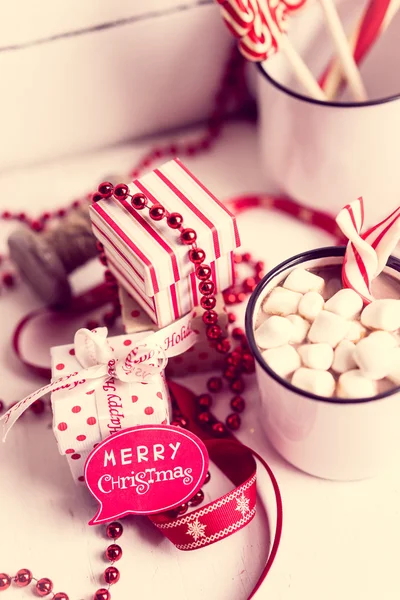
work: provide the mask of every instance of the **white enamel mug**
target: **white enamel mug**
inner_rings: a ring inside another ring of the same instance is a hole
[[[290,463],[303,471],[322,478],[337,480],[355,480],[371,477],[400,461],[400,387],[368,399],[347,400],[321,397],[299,389],[273,372],[263,360],[254,338],[255,319],[265,295],[286,278],[290,271],[299,265],[306,268],[343,263],[344,247],[326,247],[302,253],[283,262],[268,273],[253,292],[246,311],[246,334],[253,354],[256,360],[256,373],[261,399],[261,420],[268,439],[279,453]],[[398,280],[400,292],[400,260],[390,256],[385,271]]]
[[[285,194],[309,207],[337,214],[343,205],[363,196],[365,203],[367,224],[373,224],[398,207],[400,194],[399,160],[400,150],[400,16],[400,10],[361,66],[361,73],[367,89],[369,101],[364,103],[354,103],[347,91],[338,101],[323,102],[307,97],[297,83],[284,55],[280,52],[257,68],[257,92],[259,112],[259,130],[262,166],[266,184],[271,192]],[[306,11],[291,21],[290,37],[315,75],[321,75],[332,53],[330,38],[323,23],[316,20],[320,13],[317,2],[312,12]],[[354,23],[354,0],[343,3],[343,20],[346,21],[346,11],[353,10],[350,21]]]

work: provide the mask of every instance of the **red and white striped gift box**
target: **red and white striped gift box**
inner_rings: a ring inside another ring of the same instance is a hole
[[[110,269],[120,283],[159,327],[163,327],[184,315],[199,304],[200,297],[194,273],[194,265],[188,260],[188,247],[181,243],[176,231],[171,230],[164,221],[153,222],[146,211],[137,212],[130,204],[110,198],[101,200],[89,207],[94,234],[104,246]],[[183,216],[186,227],[193,228],[197,234],[197,244],[206,251],[206,262],[211,265],[213,281],[218,291],[222,291],[233,283],[233,250],[241,245],[235,216],[177,159],[168,162],[129,185],[131,194],[143,193],[149,198],[149,204],[160,203],[170,212],[179,212]]]

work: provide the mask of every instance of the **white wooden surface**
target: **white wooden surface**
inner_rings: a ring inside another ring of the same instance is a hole
[[[284,508],[283,538],[276,562],[256,598],[275,600],[399,599],[400,595],[398,572],[398,541],[400,533],[399,491],[400,487],[399,469],[375,479],[356,483],[335,483],[312,478],[292,468],[276,455],[264,438],[257,417],[258,396],[254,382],[245,392],[248,403],[239,437],[263,455],[273,468],[283,494]],[[22,567],[31,568],[37,576],[49,576],[55,583],[55,591],[67,591],[71,600],[90,598],[100,584],[99,577],[105,566],[101,556],[106,544],[102,536],[103,528],[88,528],[87,522],[94,512],[94,503],[83,488],[77,488],[70,478],[66,462],[57,452],[48,414],[44,419],[28,415],[14,429],[5,445],[0,445],[0,571],[13,572]],[[269,536],[265,531],[266,520],[261,510],[252,523],[242,531],[211,547],[188,553],[179,552],[144,519],[130,518],[125,520],[125,532],[121,542],[125,553],[120,563],[121,579],[113,592],[113,600],[135,598],[143,600],[157,598],[180,600],[245,600],[268,552]],[[0,175],[0,210],[11,206],[34,213],[60,206],[81,192],[90,189],[109,172],[125,172],[150,141],[64,162]],[[209,154],[185,162],[221,199],[244,192],[263,190],[257,158],[257,142],[253,126],[235,125],[230,127],[215,149]],[[330,242],[329,237],[280,215],[254,210],[239,219],[244,246],[271,266],[293,253]],[[30,309],[40,304],[22,284],[16,290],[2,294],[0,316],[1,331],[0,362],[1,397],[8,404],[44,383],[25,371],[10,352],[10,335],[17,320]],[[77,289],[99,276],[97,265],[75,277]],[[215,475],[206,493],[217,493],[226,489],[221,478]],[[14,589],[4,595],[12,600],[31,597],[30,591]],[[229,394],[221,394],[216,411],[222,416],[227,413]],[[185,382],[196,390],[204,390],[204,378],[199,376]],[[1,224],[1,241],[3,245],[10,227]],[[259,478],[259,490],[263,492],[263,477]]]

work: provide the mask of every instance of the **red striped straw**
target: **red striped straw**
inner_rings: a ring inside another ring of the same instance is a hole
[[[364,207],[363,198],[359,199],[344,207],[337,216],[336,222],[343,233],[349,240],[344,258],[342,270],[342,280],[344,287],[353,289],[361,296],[366,304],[373,300],[371,289],[372,282],[383,270],[390,255],[400,240],[400,206],[382,221],[369,229],[365,233],[361,233],[364,222]]]
[[[377,40],[389,24],[399,6],[399,0],[370,0],[365,9],[361,17],[349,39],[349,43],[353,51],[354,58],[357,64],[361,63]],[[323,89],[328,91],[329,97],[333,97],[344,86],[346,82],[343,78],[340,63],[336,60],[332,60],[320,78],[319,83]]]

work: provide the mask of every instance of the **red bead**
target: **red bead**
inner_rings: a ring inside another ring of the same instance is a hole
[[[223,381],[221,377],[217,377],[215,376],[210,378],[209,378],[207,382],[207,386],[208,390],[215,393],[221,391],[223,386]]]
[[[242,328],[237,327],[232,330],[232,336],[233,338],[238,340],[242,339],[245,335],[245,334]]]
[[[216,348],[217,352],[221,353],[222,354],[226,354],[230,349],[230,343],[228,339],[226,338],[224,338],[217,343]]]
[[[149,214],[150,218],[156,221],[158,221],[162,220],[165,214],[165,208],[160,204],[154,204],[149,210]]]
[[[262,261],[257,261],[255,265],[255,269],[257,272],[262,271],[263,271],[265,267],[265,263]]]
[[[236,396],[235,396],[231,399],[230,404],[231,408],[236,412],[240,413],[244,411],[245,407],[245,399],[238,395]]]
[[[234,313],[230,312],[229,314],[228,312],[228,321],[231,325],[233,323],[237,320],[237,316]]]
[[[172,426],[182,427],[183,428],[187,428],[189,424],[189,420],[184,417],[177,417],[179,418],[175,418],[171,423]]]
[[[131,201],[132,206],[137,210],[141,210],[145,208],[146,207],[148,203],[148,199],[145,195],[141,193],[136,193],[138,194],[133,195]]]
[[[97,241],[96,242],[96,248],[98,252],[103,252],[104,248],[103,244],[101,242]]]
[[[241,420],[240,416],[236,413],[231,413],[226,419],[226,424],[228,428],[234,431],[238,430],[241,424]]]
[[[7,220],[11,218],[11,213],[8,211],[4,211],[2,214],[2,219]]]
[[[211,269],[208,265],[202,264],[198,266],[197,265],[195,272],[196,277],[201,280],[203,281],[209,279],[211,275]]]
[[[59,218],[63,218],[66,214],[68,212],[64,209],[60,209],[56,211],[58,212],[56,213]]]
[[[215,286],[213,282],[211,281],[201,281],[198,286],[199,292],[205,296],[209,296],[215,293]]]
[[[91,330],[95,329],[99,327],[99,323],[97,321],[93,320],[89,320],[86,324],[86,328],[90,330]]]
[[[72,208],[76,209],[80,207],[81,203],[81,201],[79,200],[75,200],[74,202],[73,200],[71,207],[72,205]]]
[[[236,303],[241,303],[245,301],[246,299],[246,294],[243,292],[238,292],[240,293],[236,294]]]
[[[230,388],[233,392],[239,394],[243,392],[245,388],[245,384],[243,380],[244,379],[237,379],[231,383]]]
[[[178,229],[182,226],[183,220],[182,214],[175,212],[168,214],[167,221],[167,223],[170,228],[174,229]]]
[[[112,194],[114,187],[111,182],[102,182],[98,187],[98,193],[100,193],[101,194],[103,198],[109,198]]]
[[[208,311],[214,309],[216,305],[216,298],[212,296],[203,296],[200,301],[202,308]]]
[[[204,498],[204,492],[200,489],[189,501],[189,503],[188,503],[190,507],[195,507],[199,505],[203,502]]]
[[[113,566],[109,566],[104,572],[104,580],[105,580],[107,584],[112,585],[118,582],[120,578],[120,574],[119,570],[115,567]]]
[[[205,251],[200,248],[194,248],[189,251],[189,258],[191,262],[195,264],[199,264],[203,263],[206,257],[206,255]]]
[[[254,373],[255,369],[255,362],[253,356],[249,353],[244,353],[242,358],[243,362],[243,363],[242,367],[244,372],[248,374]]]
[[[0,591],[4,591],[9,588],[11,583],[11,577],[4,573],[0,573]]]
[[[177,517],[181,516],[187,512],[188,508],[188,504],[186,502],[175,509],[175,514]]]
[[[214,341],[218,340],[222,335],[222,330],[220,326],[218,325],[212,325],[207,327],[206,334],[208,339]]]
[[[53,588],[53,584],[51,580],[47,578],[40,578],[36,583],[36,590],[37,594],[41,597],[43,597],[51,593]]]
[[[32,574],[30,570],[26,569],[20,569],[16,574],[15,578],[14,579],[15,584],[19,587],[24,587],[30,584],[32,580]]]
[[[226,379],[231,380],[235,379],[238,375],[238,371],[237,366],[233,365],[229,365],[225,370],[223,374]]]
[[[117,522],[113,522],[108,525],[106,529],[106,533],[107,537],[114,539],[116,539],[120,538],[123,532],[123,527],[121,523]]]
[[[212,419],[212,418],[209,412],[207,411],[203,411],[197,415],[197,420],[200,424],[201,425],[207,425],[211,423]]]
[[[207,482],[208,484],[211,478],[211,474],[210,471],[208,471],[205,479],[203,485],[207,484]]]
[[[127,198],[129,191],[129,187],[125,184],[122,183],[115,186],[113,191],[113,195],[116,199],[121,200],[123,200]]]
[[[30,409],[34,414],[38,415],[43,413],[45,409],[45,405],[43,401],[44,400],[39,399],[37,400],[31,404]]]
[[[208,325],[212,325],[218,322],[218,315],[215,311],[211,310],[210,310],[203,313],[202,318],[203,322]]]
[[[123,553],[122,549],[119,545],[115,544],[110,544],[107,548],[105,552],[106,559],[107,559],[112,562],[115,562],[121,559]]]
[[[110,591],[104,588],[99,588],[95,593],[93,597],[93,600],[110,600],[111,596]]]
[[[242,359],[242,353],[238,350],[233,350],[230,355],[226,358],[228,364],[236,365],[236,366],[240,364]]]
[[[69,599],[68,595],[63,592],[58,592],[53,596],[53,600],[69,600]]]
[[[38,232],[42,231],[43,227],[43,225],[40,221],[36,220],[32,220],[34,221],[31,221],[30,226],[32,230]]]
[[[241,263],[243,259],[242,260],[242,255],[238,254],[234,254],[234,263],[237,264]]]
[[[107,269],[104,273],[104,278],[106,282],[114,283],[115,282],[115,278],[112,272],[108,270]]]
[[[22,212],[18,214],[18,217],[19,221],[24,222],[26,221],[26,217],[25,213]]]
[[[101,254],[99,258],[101,263],[102,264],[104,265],[102,266],[106,266],[108,265],[108,261],[106,256],[103,252],[103,254]]]
[[[204,409],[202,410],[207,410],[211,407],[212,403],[212,399],[210,395],[208,394],[201,394],[196,398],[196,402],[199,408]]]
[[[244,263],[245,262],[249,262],[252,258],[251,254],[248,252],[247,252],[242,255]]]
[[[4,285],[8,288],[10,288],[14,286],[15,280],[14,275],[11,273],[7,272],[2,275],[2,280]]]
[[[103,197],[100,193],[96,192],[94,193],[93,193],[91,197],[91,201],[95,203],[98,202],[103,199]]]
[[[236,303],[237,301],[237,299],[236,294],[235,294],[231,292],[231,293],[224,294],[224,299],[226,304],[231,305]]]
[[[243,287],[245,291],[251,292],[255,289],[256,285],[256,281],[254,277],[249,277],[245,279],[243,283]]]
[[[183,244],[187,245],[191,244],[195,242],[197,238],[197,234],[196,233],[193,229],[187,228],[183,229],[180,235],[180,239]]]
[[[256,273],[255,279],[257,283],[261,281],[264,277],[265,276],[265,272],[264,271],[260,271]]]
[[[226,429],[223,423],[219,422],[212,424],[212,432],[213,432],[215,436],[220,437],[224,436],[226,433]]]

